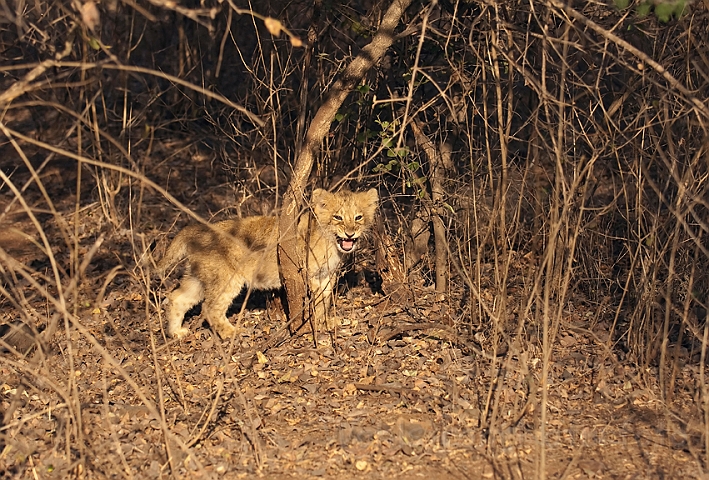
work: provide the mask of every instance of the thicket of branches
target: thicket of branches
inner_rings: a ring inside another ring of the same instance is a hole
[[[656,367],[665,396],[671,399],[677,367],[686,360],[700,365],[697,387],[703,385],[708,333],[709,263],[709,158],[706,135],[709,119],[708,13],[705,4],[688,5],[684,15],[666,23],[611,4],[514,1],[492,3],[442,0],[438,3],[418,2],[409,8],[387,55],[349,96],[333,122],[310,180],[313,186],[378,186],[383,197],[381,242],[388,247],[377,265],[388,283],[403,283],[410,278],[433,284],[456,305],[459,332],[485,339],[484,349],[496,353],[506,350],[515,336],[540,342],[547,364],[556,333],[565,320],[569,303],[584,303],[593,314],[581,328],[608,325],[607,345],[618,357],[628,357],[646,367]],[[87,190],[70,186],[77,213],[88,202],[99,201],[112,231],[132,230],[133,257],[124,266],[132,271],[153,240],[139,236],[141,188],[156,192],[178,207],[183,197],[150,177],[159,156],[155,145],[180,137],[195,145],[181,153],[187,166],[196,151],[205,149],[217,158],[214,169],[225,168],[239,198],[268,202],[267,210],[277,208],[312,116],[341,72],[371,39],[387,6],[376,2],[273,2],[248,7],[234,2],[113,1],[96,5],[90,2],[3,2],[0,6],[0,49],[3,57],[0,101],[3,156],[36,173],[28,185],[13,183],[10,161],[3,164],[2,191],[19,203],[26,188],[42,188],[41,173],[54,160],[70,158]],[[72,251],[67,264],[53,264],[51,273],[28,284],[52,305],[48,332],[68,316],[93,246],[78,248],[78,226],[53,206],[57,199],[47,195],[41,208],[55,217],[63,244],[39,240],[45,252]],[[18,291],[35,272],[2,253],[5,305],[27,312],[27,294]],[[705,392],[697,388],[698,409],[707,404]]]

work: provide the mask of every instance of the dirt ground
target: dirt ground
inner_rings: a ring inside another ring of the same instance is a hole
[[[58,319],[57,328],[45,351],[32,350],[26,357],[10,350],[0,354],[0,440],[0,478],[375,478],[536,478],[542,469],[548,478],[704,478],[703,422],[693,396],[698,365],[678,365],[671,401],[663,397],[652,366],[642,369],[624,357],[607,336],[611,326],[579,292],[570,295],[554,341],[549,364],[546,405],[543,413],[541,331],[532,324],[498,342],[494,331],[469,321],[470,298],[455,283],[447,295],[438,295],[418,280],[405,285],[384,285],[385,296],[374,292],[362,281],[338,295],[336,311],[340,326],[334,339],[322,334],[315,343],[307,332],[270,348],[264,347],[283,330],[284,321],[275,309],[265,309],[264,298],[253,298],[243,310],[235,303],[230,320],[243,328],[233,342],[221,342],[195,312],[188,321],[194,333],[181,341],[165,340],[161,300],[178,282],[177,276],[160,285],[159,279],[146,277],[140,256],[155,239],[159,245],[190,220],[156,193],[116,176],[104,177],[94,169],[83,169],[78,209],[76,203],[77,168],[73,162],[54,160],[39,173],[58,214],[53,215],[42,193],[33,185],[22,196],[35,211],[52,247],[69,303],[69,321],[47,297],[60,298],[49,258],[26,239],[42,239],[6,184],[0,190],[5,215],[0,246],[21,264],[31,266],[37,284],[4,268],[1,324],[30,319],[40,331]],[[238,175],[249,178],[248,168],[234,174],[208,158],[202,159],[191,145],[165,145],[145,174],[206,219],[261,212],[257,197],[239,196]],[[510,279],[526,268],[526,252],[517,252]],[[18,186],[30,178],[28,171],[3,169]],[[75,291],[69,286],[87,255],[93,255]],[[522,302],[527,291],[513,282],[507,295]],[[75,249],[69,248],[62,232],[76,232]],[[483,285],[481,297],[492,300],[497,293]],[[518,325],[520,312],[512,307],[509,323]],[[101,185],[102,179],[117,186],[116,196]]]

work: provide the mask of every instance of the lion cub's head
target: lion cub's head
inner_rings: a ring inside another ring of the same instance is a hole
[[[349,253],[353,251],[359,238],[369,229],[373,222],[379,199],[377,190],[373,189],[363,192],[353,192],[345,190],[335,193],[331,193],[321,189],[315,189],[312,194],[312,205],[315,216],[323,230],[334,235],[338,250],[343,253]]]

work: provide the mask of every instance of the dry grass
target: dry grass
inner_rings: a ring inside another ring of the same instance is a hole
[[[312,177],[315,187],[378,185],[383,202],[377,265],[392,303],[412,303],[418,289],[435,284],[450,316],[437,320],[456,341],[477,354],[478,367],[491,380],[479,395],[479,430],[486,432],[486,453],[493,458],[507,429],[516,429],[522,417],[533,418],[539,441],[534,465],[539,479],[547,472],[547,420],[552,370],[562,333],[583,332],[596,339],[603,360],[618,368],[637,366],[637,385],[653,386],[669,433],[683,435],[701,472],[709,461],[709,398],[705,370],[709,332],[709,153],[707,149],[709,65],[706,55],[707,6],[695,3],[687,16],[667,23],[597,3],[571,8],[558,1],[494,4],[442,2],[413,9],[387,57],[350,96],[333,123]],[[189,437],[176,436],[166,415],[164,389],[182,390],[158,360],[167,340],[161,335],[160,287],[150,276],[150,250],[178,223],[277,210],[312,112],[323,102],[330,86],[375,29],[383,12],[379,7],[268,3],[256,18],[228,3],[205,2],[199,10],[158,1],[136,2],[100,3],[101,23],[92,23],[91,11],[51,2],[18,2],[4,6],[0,46],[8,61],[0,65],[1,199],[0,267],[3,321],[31,330],[38,346],[30,354],[12,349],[0,357],[0,372],[22,380],[0,399],[0,446],[32,416],[62,415],[64,428],[54,447],[76,462],[69,469],[77,476],[91,473],[81,412],[90,400],[78,386],[77,351],[88,348],[100,356],[104,373],[119,376],[158,423],[170,472],[179,471],[175,458],[191,458],[197,471],[205,471],[192,449],[212,426],[224,392],[220,386]],[[85,318],[106,309],[112,294],[129,284],[143,305],[132,315],[151,326],[147,352],[157,381],[155,389],[127,370]],[[288,36],[271,37],[261,19],[270,14],[315,48],[295,48]],[[242,426],[255,465],[266,469],[256,421]],[[527,379],[514,387],[527,392],[512,403],[501,386],[510,370]],[[50,390],[57,404],[29,408],[27,397]],[[121,453],[115,461],[117,471],[128,478],[137,476]],[[47,355],[62,355],[65,371],[48,370]],[[239,383],[227,368],[218,385]],[[246,400],[237,396],[248,418],[257,417]],[[681,420],[688,409],[702,426]],[[534,360],[534,368],[520,370],[520,359]],[[226,359],[240,347],[224,345]]]

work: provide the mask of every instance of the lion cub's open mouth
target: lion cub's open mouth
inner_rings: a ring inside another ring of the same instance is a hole
[[[342,238],[338,237],[337,242],[340,248],[343,252],[349,252],[353,250],[357,239],[355,238]]]

